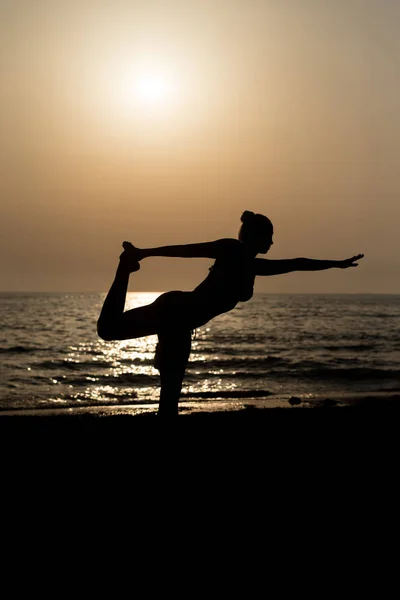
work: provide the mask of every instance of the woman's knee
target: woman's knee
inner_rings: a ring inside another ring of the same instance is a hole
[[[102,340],[107,341],[113,341],[119,339],[117,329],[115,325],[108,323],[103,320],[99,319],[97,323],[97,331],[98,335]]]

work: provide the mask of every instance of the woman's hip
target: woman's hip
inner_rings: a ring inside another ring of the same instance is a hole
[[[205,322],[201,312],[201,308],[195,300],[192,292],[176,291],[170,291],[161,295],[155,302],[160,312],[160,322],[163,330],[192,330]]]

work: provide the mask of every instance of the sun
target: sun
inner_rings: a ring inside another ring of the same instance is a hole
[[[137,98],[140,103],[144,105],[160,105],[168,103],[172,99],[173,87],[172,81],[166,75],[158,73],[149,73],[139,77],[136,83],[135,89]]]
[[[110,104],[116,111],[120,111],[122,116],[128,116],[133,114],[145,116],[165,116],[176,109],[179,99],[177,80],[167,69],[145,68],[137,69],[121,68],[114,72],[110,78],[111,83],[109,92]]]
[[[126,60],[119,60],[110,56],[99,68],[94,74],[88,87],[88,96],[91,100],[92,116],[99,115],[104,129],[108,123],[118,131],[118,122],[124,127],[124,132],[128,133],[136,127],[136,135],[143,126],[149,134],[153,122],[155,127],[164,126],[178,126],[181,121],[182,109],[187,100],[187,87],[185,83],[184,73],[175,65],[160,61],[143,61],[139,64]],[[92,110],[97,106],[100,110]]]

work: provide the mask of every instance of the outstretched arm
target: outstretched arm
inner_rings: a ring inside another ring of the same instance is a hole
[[[137,253],[137,260],[142,260],[143,258],[160,256],[165,257],[199,258],[210,258],[215,259],[231,251],[239,242],[233,239],[221,239],[211,242],[200,243],[181,245],[174,245],[143,249],[131,246],[132,250]]]
[[[360,254],[341,261],[331,260],[319,260],[304,258],[299,258],[284,260],[255,259],[256,269],[256,275],[261,275],[265,276],[281,274],[297,271],[313,271],[326,270],[332,268],[345,268],[358,266],[357,260],[363,258],[364,254]]]

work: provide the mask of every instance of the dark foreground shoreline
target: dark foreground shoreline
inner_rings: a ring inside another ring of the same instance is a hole
[[[224,478],[229,471],[235,481],[257,471],[256,481],[270,481],[271,472],[280,468],[279,477],[292,478],[307,470],[312,471],[316,481],[330,472],[341,478],[344,470],[351,471],[351,478],[359,477],[360,468],[383,470],[398,454],[398,432],[400,412],[400,393],[347,398],[345,402],[327,398],[299,403],[286,401],[282,406],[262,407],[258,404],[232,404],[223,410],[213,405],[201,409],[182,407],[177,419],[159,419],[156,405],[144,407],[139,413],[137,407],[117,406],[75,409],[0,412],[0,449],[3,467],[20,481],[36,480],[38,472],[45,473],[47,486],[55,480],[67,478],[75,488],[78,477],[85,485],[96,476],[101,481],[117,476],[131,485],[140,470],[152,479],[170,478],[171,470],[181,483],[209,470]]]
[[[213,422],[267,421],[278,417],[289,420],[293,418],[309,418],[311,413],[335,413],[364,412],[389,415],[400,414],[400,393],[368,394],[336,398],[324,398],[308,400],[292,397],[288,400],[263,403],[257,402],[214,402],[200,406],[183,404],[179,409],[179,422],[184,416],[186,422],[188,417]],[[30,423],[42,424],[52,422],[59,424],[64,423],[100,423],[104,425],[107,422],[132,424],[153,421],[161,421],[157,414],[157,405],[133,405],[84,406],[68,408],[40,408],[29,410],[6,410],[0,411],[0,427],[5,424]]]

